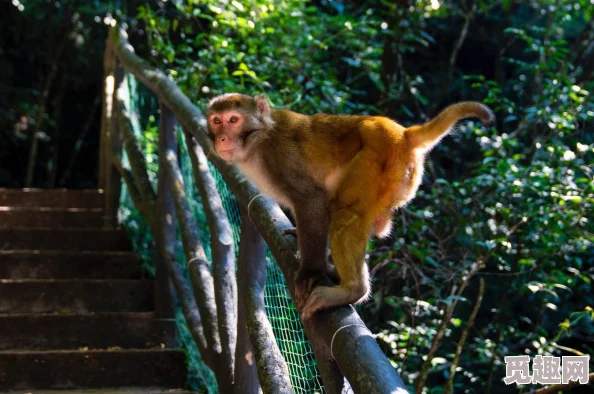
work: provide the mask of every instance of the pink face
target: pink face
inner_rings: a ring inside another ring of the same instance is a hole
[[[215,148],[218,154],[226,161],[233,161],[237,152],[242,148],[242,142],[240,136],[244,126],[244,115],[237,111],[230,110],[224,112],[214,113],[210,115],[208,121],[210,130],[211,130],[215,137]]]

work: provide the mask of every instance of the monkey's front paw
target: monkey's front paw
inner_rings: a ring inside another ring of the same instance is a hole
[[[301,313],[301,318],[303,321],[311,319],[315,313],[323,309],[325,309],[329,306],[322,294],[323,292],[323,287],[318,287],[312,291],[310,296],[307,301]]]
[[[311,293],[313,288],[319,284],[330,284],[329,279],[325,272],[321,272],[315,271],[314,272],[308,271],[298,270],[295,276],[296,289],[295,287],[296,299],[296,305],[298,310],[301,311],[305,305]]]
[[[284,235],[292,235],[296,237],[297,237],[297,231],[296,227],[295,227],[288,229],[284,230]]]

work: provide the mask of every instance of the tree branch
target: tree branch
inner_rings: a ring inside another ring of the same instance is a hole
[[[444,392],[445,394],[449,394],[453,392],[454,379],[459,362],[460,357],[469,332],[473,325],[481,305],[485,289],[485,283],[484,278],[480,278],[480,283],[479,290],[475,304],[470,316],[458,342],[455,353],[454,358],[450,367],[450,375],[446,384]]]
[[[429,372],[431,366],[431,362],[438,350],[442,339],[453,315],[453,313],[458,302],[458,298],[455,298],[446,310],[434,337],[430,348],[422,367],[416,382],[415,389],[415,394],[421,394],[425,384],[425,380]],[[462,282],[456,296],[460,297],[464,291],[473,276],[484,267],[484,261],[479,261],[473,264],[468,274],[462,278]]]

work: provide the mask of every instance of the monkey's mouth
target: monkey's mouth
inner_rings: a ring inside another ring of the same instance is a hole
[[[234,154],[236,150],[237,149],[230,149],[228,150],[222,150],[218,152],[219,156],[224,159],[224,160],[229,161],[233,160]]]

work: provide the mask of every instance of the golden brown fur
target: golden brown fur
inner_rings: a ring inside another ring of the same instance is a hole
[[[390,233],[392,212],[413,198],[421,182],[425,155],[453,126],[458,120],[469,117],[478,117],[485,123],[493,122],[493,114],[486,106],[475,102],[463,102],[448,107],[432,120],[422,125],[406,128],[385,117],[333,115],[321,114],[307,116],[284,109],[276,110],[270,109],[266,97],[231,94],[218,97],[211,101],[207,115],[209,122],[209,132],[218,152],[237,165],[260,189],[291,209],[296,217],[298,238],[301,256],[301,268],[297,276],[297,301],[304,319],[310,318],[317,310],[364,300],[369,295],[368,271],[364,261],[365,249],[371,234],[384,237]],[[325,280],[327,239],[329,234],[331,253],[340,282],[337,286],[313,286]],[[247,135],[254,127],[258,130]]]

